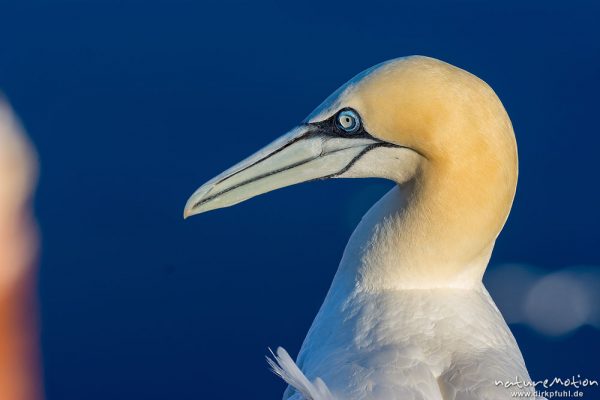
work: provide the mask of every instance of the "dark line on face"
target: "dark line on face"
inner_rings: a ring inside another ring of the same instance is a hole
[[[319,156],[303,160],[289,165],[276,170],[274,170],[239,183],[219,192],[211,195],[201,200],[194,204],[193,209],[213,199],[237,188],[260,180],[273,175],[295,168],[315,160],[321,157],[329,155],[352,148],[351,146],[320,154]],[[374,146],[380,145],[379,143],[375,143],[368,146],[357,156],[359,157]],[[350,162],[352,165],[357,158],[356,157]],[[259,164],[258,161],[251,166]],[[390,145],[389,147],[397,147],[394,145]],[[277,153],[279,151],[271,153],[272,155]],[[385,145],[386,143],[381,142],[381,145]],[[224,181],[224,180],[214,184],[215,185]],[[308,138],[308,136],[304,136],[304,138]],[[325,179],[323,178],[315,178],[318,179]],[[264,157],[261,161],[265,159]],[[351,165],[347,167],[350,168]]]
[[[310,181],[318,180],[322,180],[336,177],[341,175],[346,172],[363,156],[368,152],[376,148],[382,147],[397,148],[404,148],[409,149],[409,148],[402,146],[397,145],[384,142],[376,143],[370,145],[366,147],[357,155],[343,168],[339,171],[335,173],[318,178],[312,180]]]
[[[360,129],[353,133],[348,133],[342,130],[337,127],[336,120],[339,114],[344,111],[352,111],[360,116],[360,113],[351,107],[346,107],[339,110],[327,119],[305,124],[314,126],[326,132],[333,137],[352,138],[367,138],[378,142],[387,147],[392,147],[405,148],[413,151],[428,160],[427,156],[421,152],[410,147],[384,141],[370,134],[365,128],[361,118]]]
[[[335,121],[339,113],[348,110],[355,111],[350,108],[343,108],[336,113],[325,120],[312,123],[305,123],[301,124],[296,128],[306,128],[307,130],[279,148],[257,160],[253,163],[237,171],[233,172],[229,175],[214,183],[214,185],[220,184],[240,173],[254,166],[268,158],[280,152],[298,141],[302,139],[307,139],[314,135],[319,135],[334,137],[361,138],[369,138],[374,140],[378,140],[364,130],[362,123],[359,130],[353,133],[349,134],[337,129]]]
[[[362,121],[358,131],[351,133],[346,132],[338,128],[336,122],[339,113],[348,110],[356,111],[350,108],[343,108],[325,120],[311,123],[303,123],[296,128],[304,128],[307,130],[280,147],[262,157],[251,164],[246,166],[214,183],[213,187],[224,182],[242,172],[257,165],[301,140],[316,137],[321,137],[325,139],[332,139],[336,138],[349,139],[369,139],[375,141],[375,143],[368,145],[345,166],[338,172],[302,182],[308,182],[336,177],[341,175],[346,172],[365,154],[371,150],[378,147],[389,147],[404,148],[412,150],[422,155],[421,153],[411,148],[383,141],[374,137],[365,130]],[[195,203],[192,208],[193,209],[215,198],[240,187],[303,165],[320,157],[329,155],[341,151],[346,150],[353,147],[342,148],[327,153],[323,153],[316,157],[300,161],[279,169],[268,172],[232,186],[222,191],[213,194]]]
[[[253,163],[237,171],[233,172],[229,175],[214,183],[216,185],[222,183],[236,175],[254,166],[268,158],[278,153],[300,140],[305,139],[311,137],[314,132],[315,131],[311,130],[308,124],[303,124],[298,126],[298,128],[305,126],[309,128],[304,132],[279,148],[259,159]]]

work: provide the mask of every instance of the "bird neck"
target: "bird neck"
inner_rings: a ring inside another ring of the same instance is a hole
[[[428,164],[423,166],[412,180],[396,187],[379,200],[366,214],[354,232],[346,249],[335,280],[366,290],[405,289],[446,287],[465,288],[479,286],[493,249],[495,240],[507,217],[514,193],[514,186],[506,183],[506,174],[502,169],[482,175],[481,170],[459,165],[449,165],[439,166]]]

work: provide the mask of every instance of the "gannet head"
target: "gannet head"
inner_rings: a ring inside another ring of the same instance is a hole
[[[299,125],[252,156],[219,175],[202,186],[189,198],[184,211],[185,217],[215,209],[230,206],[263,193],[302,182],[335,177],[378,177],[391,179],[401,184],[414,179],[422,196],[430,199],[422,205],[424,219],[436,217],[436,208],[442,208],[452,222],[468,230],[469,225],[478,224],[478,230],[468,233],[487,236],[485,240],[493,241],[506,220],[516,188],[517,170],[516,146],[511,123],[499,99],[487,84],[470,73],[438,60],[419,55],[384,62],[361,73],[337,90]],[[475,215],[466,209],[479,208]]]

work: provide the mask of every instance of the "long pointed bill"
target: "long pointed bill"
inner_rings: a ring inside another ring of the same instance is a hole
[[[184,218],[211,210],[231,206],[261,194],[280,188],[312,180],[334,177],[348,170],[357,159],[372,148],[382,143],[374,139],[366,137],[334,137],[324,134],[312,125],[303,125],[296,128],[248,158],[209,181],[196,190],[187,202],[184,212]]]

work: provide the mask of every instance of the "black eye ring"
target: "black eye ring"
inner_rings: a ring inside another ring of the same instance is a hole
[[[361,127],[361,123],[360,116],[355,111],[350,109],[346,109],[339,112],[336,118],[336,126],[341,130],[347,133],[354,133],[358,131]]]

